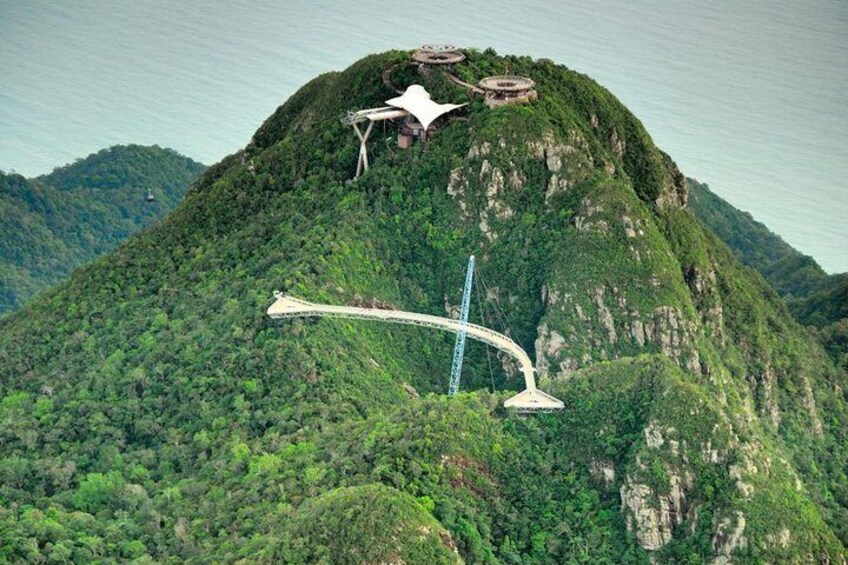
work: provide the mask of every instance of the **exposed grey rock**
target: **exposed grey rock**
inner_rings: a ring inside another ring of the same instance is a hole
[[[644,429],[644,432],[647,446],[651,448],[660,448],[664,443],[664,439],[662,433],[662,429],[652,422]]]
[[[638,542],[642,548],[651,551],[660,549],[672,540],[674,523],[677,513],[672,511],[671,499],[675,496],[679,499],[681,495],[679,489],[668,496],[658,496],[647,484],[633,482],[628,475],[620,490],[620,494],[623,506],[626,510],[626,523],[628,530],[634,532]]]
[[[689,353],[685,366],[690,372],[695,373],[700,373],[701,371],[700,355],[697,349],[691,348]]]
[[[611,149],[618,159],[620,160],[623,158],[626,148],[626,139],[620,138],[616,129],[613,129],[609,137],[609,144]]]
[[[485,237],[491,241],[493,241],[497,238],[497,234],[491,231],[489,227],[488,221],[484,213],[483,215],[482,213],[478,226],[481,232]]]
[[[604,287],[598,287],[590,291],[590,296],[597,307],[599,318],[599,320],[606,331],[609,342],[614,344],[617,340],[617,333],[615,329],[613,316],[610,310],[603,301],[604,293]]]
[[[776,427],[780,425],[781,419],[780,409],[774,394],[775,386],[777,382],[777,377],[775,372],[770,365],[766,367],[759,381],[762,388],[762,397],[763,407],[769,418]]]
[[[540,375],[544,376],[548,375],[550,368],[549,358],[556,358],[559,353],[565,348],[566,342],[563,336],[554,330],[550,329],[546,321],[539,326],[535,346],[537,363],[537,369]]]
[[[469,186],[468,181],[465,176],[465,169],[458,167],[451,170],[447,189],[447,193],[451,196],[457,199],[463,217],[467,216],[467,203],[465,199]]]
[[[684,280],[692,295],[701,315],[702,323],[710,329],[711,334],[723,343],[724,337],[723,309],[719,293],[717,289],[717,277],[714,267],[710,266],[706,271],[693,264],[683,269]]]
[[[729,471],[729,477],[735,481],[737,489],[744,499],[750,498],[754,492],[754,485],[744,480],[758,473],[758,469],[754,461],[754,457],[756,456],[755,449],[751,444],[746,443],[740,446],[740,451],[741,457],[738,463],[730,464]]]
[[[639,320],[632,320],[631,323],[631,335],[637,342],[640,346],[644,346],[646,342],[646,334],[645,327],[644,323]]]
[[[499,303],[500,287],[488,287],[486,291],[486,295],[485,296],[487,301],[497,304]]]
[[[485,189],[485,208],[479,211],[478,225],[482,234],[491,241],[496,240],[497,234],[491,228],[489,213],[493,214],[498,219],[508,219],[514,215],[514,211],[503,202],[502,195],[507,184],[511,189],[520,190],[523,186],[526,179],[520,171],[512,170],[508,176],[498,167],[491,164],[487,158],[481,161],[478,177]],[[463,216],[468,218],[470,211],[468,196],[468,191],[470,187],[469,177],[470,171],[462,166],[451,170],[447,189],[447,193],[457,199]],[[488,155],[490,150],[488,145],[484,143],[479,147],[473,146],[468,153],[473,157]]]
[[[451,305],[447,295],[444,295],[444,306],[445,312],[447,316],[452,319],[458,319],[460,312],[460,305]]]
[[[589,197],[585,197],[581,200],[579,212],[575,216],[573,220],[575,226],[578,231],[587,232],[591,230],[596,230],[606,235],[609,231],[609,226],[605,219],[592,220],[593,215],[604,211],[603,206],[599,205],[594,205]]]
[[[653,311],[652,327],[649,333],[650,341],[660,346],[663,353],[674,360],[679,364],[686,366],[683,362],[683,352],[687,351],[694,356],[694,350],[690,347],[693,340],[692,335],[695,330],[694,324],[687,322],[678,308],[670,306],[659,306]],[[691,364],[697,363],[697,359],[690,360]]]
[[[488,156],[490,152],[491,144],[487,141],[485,141],[481,144],[472,144],[467,155],[467,159],[474,159]]]
[[[727,516],[721,519],[716,527],[712,542],[712,546],[716,556],[712,562],[713,565],[726,565],[732,563],[731,556],[734,551],[738,548],[743,548],[747,546],[747,540],[744,534],[746,525],[746,521],[743,513],[737,510],[734,517]]]
[[[624,228],[626,236],[630,238],[636,237],[637,233],[632,219],[627,216],[623,216],[622,221]]]
[[[481,181],[486,182],[486,211],[492,211],[500,218],[510,218],[514,213],[499,197],[502,193],[506,184],[505,175],[500,168],[489,164],[488,160],[484,160],[481,166],[480,177]],[[516,177],[518,183],[523,183],[520,176],[516,171],[510,175]]]
[[[571,184],[571,182],[566,178],[560,178],[555,172],[550,178],[545,193],[545,200],[546,204],[550,202],[551,198],[557,194],[562,193],[567,191]]]
[[[710,439],[706,439],[708,440],[701,450],[701,454],[704,460],[707,462],[715,464],[719,463],[722,459],[720,456],[718,449],[713,447]]]
[[[792,542],[792,533],[786,528],[782,528],[779,532],[767,534],[766,539],[769,544],[773,546],[779,547],[784,549],[789,547]]]
[[[586,322],[590,319],[584,314],[583,310],[579,304],[575,304],[575,311],[579,320],[582,322]]]
[[[403,381],[402,386],[404,390],[408,395],[409,397],[414,398],[419,398],[419,394],[417,390],[411,385]]]
[[[590,465],[590,472],[595,479],[603,482],[605,486],[610,487],[615,481],[616,474],[614,464],[609,461],[602,460],[598,461],[593,461]]]
[[[641,262],[641,255],[639,251],[634,246],[630,245],[629,248],[630,253],[631,251],[631,256],[633,257],[636,262]]]
[[[688,186],[686,182],[685,176],[681,173],[676,164],[666,153],[660,152],[666,166],[666,170],[663,182],[663,186],[660,194],[655,201],[656,206],[660,209],[669,208],[684,208],[688,200]]]
[[[812,389],[809,380],[805,375],[801,379],[804,393],[803,398],[804,405],[810,417],[812,423],[811,430],[813,434],[820,435],[822,432],[822,425],[818,415]]]
[[[543,134],[542,138],[528,142],[528,150],[536,159],[544,163],[546,167],[552,174],[547,186],[546,195],[546,203],[554,194],[566,190],[571,186],[584,180],[594,168],[594,162],[590,152],[588,143],[579,132],[573,130],[568,133],[566,142],[558,141],[551,131]]]
[[[643,431],[646,439],[646,450],[670,452],[671,459],[680,463],[676,466],[668,462],[670,458],[665,456],[661,459],[664,473],[668,481],[667,487],[661,492],[655,491],[643,478],[649,473],[647,464],[643,462],[643,456],[656,457],[648,452],[637,453],[635,471],[626,475],[620,491],[623,512],[625,516],[628,530],[634,533],[641,547],[650,551],[662,548],[672,539],[675,529],[687,518],[696,519],[694,509],[687,510],[686,491],[692,489],[694,484],[694,472],[688,468],[688,460],[685,450],[681,458],[680,443],[677,438],[677,431],[674,427],[664,426],[655,421],[650,421]]]
[[[526,178],[519,170],[513,169],[509,175],[508,183],[510,187],[515,190],[520,190],[523,188]]]

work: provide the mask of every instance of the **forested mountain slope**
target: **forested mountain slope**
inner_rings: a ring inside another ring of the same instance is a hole
[[[499,563],[808,562],[844,560],[848,534],[845,376],[791,316],[775,292],[686,210],[685,179],[630,112],[591,79],[548,61],[473,51],[455,71],[468,82],[506,71],[534,78],[540,98],[531,105],[489,109],[435,69],[423,76],[407,64],[409,52],[395,51],[364,58],[343,72],[320,75],[295,94],[260,127],[248,147],[207,170],[173,213],[0,323],[0,554],[10,561],[143,562]],[[564,411],[527,417],[508,412],[501,405],[522,382],[511,362],[486,351],[469,343],[461,395],[445,397],[453,337],[430,329],[338,320],[271,321],[265,314],[274,290],[333,304],[372,302],[442,316],[459,302],[465,262],[473,252],[488,286],[478,305],[499,304],[506,316],[503,326],[473,310],[471,319],[509,332],[536,360],[542,387],[564,401]],[[470,102],[464,114],[441,128],[426,145],[397,150],[391,130],[374,129],[370,171],[352,183],[359,141],[338,119],[349,110],[379,106],[394,93],[381,79],[385,70],[399,63],[390,76],[396,88],[421,82],[438,102]]]
[[[17,174],[0,172],[0,270],[0,314],[18,308],[27,298],[65,278],[75,268],[114,248],[130,235],[152,224],[176,206],[189,186],[206,167],[171,150],[152,146],[127,145],[111,147],[35,179],[27,179]],[[147,201],[148,189],[156,200]]]
[[[803,324],[815,327],[814,332],[837,362],[848,370],[848,273],[827,275],[813,258],[802,254],[789,245],[765,226],[712,192],[707,185],[692,179],[687,179],[691,191],[688,208],[728,245],[743,264],[750,266],[760,272],[785,300],[796,319]]]
[[[691,195],[688,208],[726,243],[743,264],[755,268],[787,301],[793,313],[801,323],[821,326],[848,317],[848,273],[827,275],[813,258],[800,253],[750,215],[737,209],[710,190],[709,186],[692,179],[688,179]]]

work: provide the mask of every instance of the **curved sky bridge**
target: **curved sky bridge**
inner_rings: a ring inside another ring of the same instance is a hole
[[[558,410],[563,408],[563,402],[540,390],[536,386],[534,365],[524,349],[509,337],[482,326],[426,314],[385,309],[315,304],[280,293],[275,293],[276,300],[266,311],[271,318],[316,317],[330,317],[378,321],[428,327],[458,333],[464,331],[471,337],[510,355],[518,361],[525,380],[525,390],[505,401],[504,406],[508,408],[515,408],[523,412],[537,412]]]

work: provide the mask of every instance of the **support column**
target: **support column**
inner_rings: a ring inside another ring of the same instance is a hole
[[[356,173],[354,178],[358,178],[362,172],[367,171],[369,165],[368,160],[366,143],[373,126],[373,121],[369,120],[369,124],[364,133],[361,132],[356,121],[352,124],[357,135],[360,140],[360,147]]]

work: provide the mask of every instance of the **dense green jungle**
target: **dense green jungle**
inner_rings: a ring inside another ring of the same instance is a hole
[[[422,74],[403,50],[367,56],[344,71],[317,76],[272,113],[245,148],[205,170],[174,211],[0,321],[0,563],[652,563],[844,563],[848,541],[848,378],[807,320],[798,321],[779,292],[688,208],[690,188],[671,157],[657,148],[638,119],[593,79],[550,61],[469,49],[453,72],[468,84],[504,72],[533,78],[539,98],[532,103],[491,109],[436,67]],[[366,304],[445,316],[457,309],[468,255],[475,254],[486,288],[474,299],[470,320],[508,333],[535,359],[540,387],[565,402],[563,411],[527,416],[504,409],[502,403],[524,384],[512,360],[469,341],[460,394],[446,396],[454,336],[433,329],[334,319],[271,320],[265,313],[277,289],[312,302]],[[425,86],[435,101],[465,103],[426,143],[399,150],[394,127],[375,127],[368,147],[371,167],[353,181],[360,141],[340,119],[350,110],[377,107],[413,82]]]
[[[0,171],[0,273],[0,315],[20,307],[28,298],[66,278],[76,268],[115,248],[129,236],[152,224],[176,207],[189,187],[206,167],[171,150],[153,146],[126,145],[110,147],[40,177],[28,179],[18,174]]]

